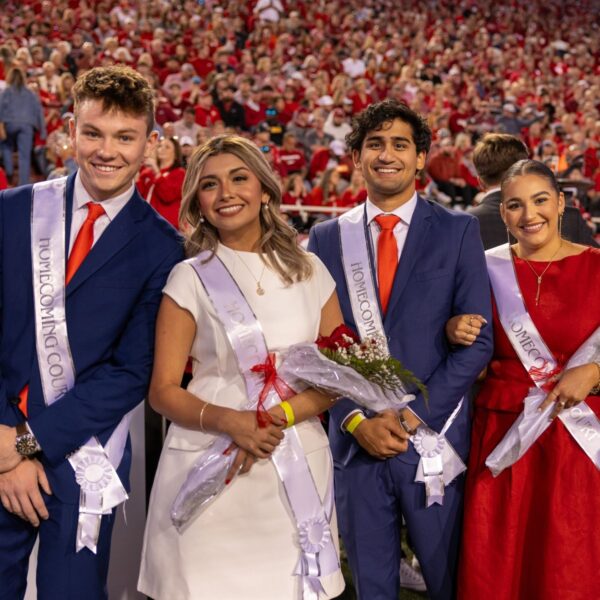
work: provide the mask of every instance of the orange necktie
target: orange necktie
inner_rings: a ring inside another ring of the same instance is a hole
[[[106,213],[102,205],[97,203],[87,203],[88,213],[87,217],[80,229],[70,253],[66,268],[65,285],[68,284],[92,247],[94,238],[93,230],[95,221],[101,216]]]
[[[381,214],[374,218],[381,230],[378,238],[377,251],[377,269],[379,288],[379,295],[383,314],[385,315],[388,305],[395,275],[398,263],[398,246],[393,231],[394,227],[402,220],[397,216],[392,214],[387,215]]]
[[[89,252],[93,244],[94,237],[93,232],[94,224],[97,219],[105,213],[105,211],[101,204],[91,202],[86,205],[88,210],[88,214],[79,231],[68,259],[65,278],[65,285],[67,285]],[[27,383],[19,393],[19,401],[18,406],[22,413],[27,417],[28,384]]]

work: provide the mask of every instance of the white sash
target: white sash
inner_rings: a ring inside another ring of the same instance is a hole
[[[516,276],[510,246],[505,244],[485,252],[487,265],[501,324],[516,353],[534,383],[524,401],[524,409],[502,440],[486,460],[486,464],[495,476],[519,460],[544,431],[551,425],[549,416],[555,406],[551,404],[543,413],[537,410],[547,396],[546,388],[557,368],[556,360],[545,343],[527,311]],[[576,441],[596,466],[600,469],[600,421],[584,401],[571,408],[560,412],[558,417]],[[568,369],[591,362],[600,347],[600,326],[580,347],[564,366]]]
[[[65,237],[66,177],[36,184],[33,187],[31,231],[31,245],[37,354],[42,388],[46,405],[51,405],[75,385],[75,372],[68,339],[65,305]],[[121,461],[127,437],[131,412],[122,419],[104,448],[94,436],[68,458],[80,488],[80,496],[76,551],[86,547],[96,554],[97,544],[102,514],[111,514],[112,509],[128,498],[127,494],[115,470]]]
[[[365,205],[360,205],[341,215],[338,220],[340,232],[342,262],[354,319],[361,339],[377,336],[384,341],[388,352],[387,337],[383,326],[375,283],[369,257],[368,242],[365,233]],[[443,504],[444,486],[449,484],[456,476],[464,471],[466,467],[458,455],[446,439],[445,434],[456,418],[463,404],[462,398],[439,434],[427,427],[420,427],[411,440],[420,458],[415,481],[425,483],[427,508],[435,503]]]
[[[330,524],[333,511],[333,482],[331,477],[323,504],[316,487],[295,426],[284,431],[284,438],[273,453],[271,459],[282,483],[296,523],[301,554],[295,573],[302,577],[303,600],[317,600],[322,587],[318,578],[331,574],[339,569],[339,562],[330,528]],[[216,255],[211,258],[210,252],[204,252],[189,261],[199,277],[224,328],[245,381],[249,408],[256,408],[263,386],[262,376],[252,371],[252,366],[266,362],[268,351],[261,326],[237,284],[223,263]],[[264,404],[267,409],[281,402],[276,391],[271,389]]]

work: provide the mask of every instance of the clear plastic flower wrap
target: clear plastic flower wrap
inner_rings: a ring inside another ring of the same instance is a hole
[[[201,510],[206,508],[220,493],[224,489],[226,476],[235,458],[236,452],[224,453],[231,444],[232,440],[228,436],[222,435],[216,438],[209,447],[199,457],[191,468],[185,481],[181,487],[171,509],[171,520],[180,533],[190,519]]]
[[[403,385],[398,380],[394,386],[381,384],[382,382],[368,379],[351,366],[343,365],[329,358],[323,354],[315,343],[309,344],[298,344],[290,347],[279,370],[280,374],[284,380],[300,379],[311,386],[332,394],[349,398],[366,409],[377,412],[387,409],[401,410],[411,401],[415,399],[414,395],[408,393]]]
[[[354,331],[342,324],[335,329],[329,336],[320,336],[315,343],[303,343],[289,347],[280,370],[281,376],[287,380],[300,380],[306,384],[333,394],[349,398],[365,408],[377,412],[387,409],[400,410],[416,397],[411,392],[417,388],[428,399],[427,389],[421,381],[390,354],[384,338],[377,336],[370,337],[361,341]]]

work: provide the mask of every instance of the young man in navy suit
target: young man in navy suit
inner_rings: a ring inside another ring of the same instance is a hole
[[[339,218],[317,225],[311,232],[309,246],[327,265],[335,280],[346,324],[362,333],[382,334],[387,340],[390,352],[428,386],[428,402],[421,394],[401,412],[390,410],[375,414],[362,410],[349,400],[342,400],[331,410],[330,439],[335,465],[336,500],[340,528],[359,597],[363,600],[397,600],[399,592],[400,532],[403,515],[432,600],[453,598],[460,533],[464,468],[469,446],[469,406],[463,398],[492,355],[492,329],[484,327],[475,345],[451,350],[446,340],[444,325],[454,314],[481,314],[491,323],[491,306],[488,277],[476,218],[453,212],[419,197],[415,190],[415,173],[424,168],[432,134],[423,118],[403,104],[388,99],[369,107],[357,117],[347,140],[355,165],[365,177],[368,201]]]
[[[130,457],[126,415],[144,398],[152,367],[154,326],[162,288],[173,265],[184,258],[180,235],[139,196],[133,181],[144,158],[155,146],[153,91],[144,78],[127,67],[96,68],[81,76],[74,89],[75,107],[70,133],[79,170],[70,177],[0,192],[0,305],[0,600],[15,600],[24,597],[29,556],[38,537],[37,598],[54,600],[105,599],[112,525],[116,506],[126,498]]]

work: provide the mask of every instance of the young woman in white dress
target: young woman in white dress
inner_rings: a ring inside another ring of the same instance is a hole
[[[205,290],[192,266],[186,261],[175,267],[166,285],[157,323],[155,361],[149,396],[152,407],[172,422],[162,453],[151,496],[138,589],[156,600],[290,600],[302,598],[302,578],[294,574],[301,556],[296,522],[270,456],[283,437],[286,416],[279,404],[271,409],[274,423],[258,428],[255,411],[243,410],[246,400],[245,384],[227,335]],[[207,142],[193,154],[183,187],[182,218],[192,231],[187,243],[189,257],[203,250],[213,250],[234,279],[262,327],[268,351],[280,354],[291,344],[314,341],[319,334],[328,335],[343,321],[332,278],[316,256],[306,253],[296,244],[295,233],[279,215],[280,188],[268,163],[254,144],[238,136],[220,136]],[[179,533],[170,521],[171,506],[193,463],[218,434],[227,434],[234,441],[237,454],[223,492]],[[295,417],[295,426],[321,501],[332,481],[332,463],[328,441],[317,416],[331,405],[330,398],[310,388],[288,400]],[[319,598],[335,598],[345,586],[339,568],[321,579]],[[193,378],[186,391],[179,386],[188,356],[193,358]],[[330,522],[337,552],[337,528],[334,514]]]

